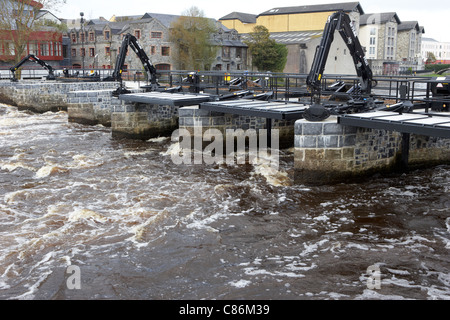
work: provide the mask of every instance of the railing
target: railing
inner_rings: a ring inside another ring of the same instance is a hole
[[[209,71],[171,70],[169,71],[158,71],[158,82],[169,87],[181,86],[186,87],[192,92],[204,92],[218,95],[225,92],[241,90],[251,90],[257,93],[270,91],[274,93],[274,99],[289,99],[309,96],[309,91],[306,84],[307,74],[294,74],[263,72],[235,71]],[[387,103],[396,103],[403,100],[408,100],[424,104],[427,109],[435,103],[450,105],[450,95],[433,95],[432,86],[437,82],[427,77],[409,76],[376,76],[372,79],[374,84],[372,92],[374,98],[383,100]],[[353,75],[326,75],[323,77],[321,94],[326,96],[334,93],[328,90],[332,84],[340,81],[351,87],[359,83],[358,78]],[[72,68],[67,70],[71,78],[83,77],[87,78],[92,77],[101,80],[111,75],[114,70],[108,69],[96,69],[84,70]],[[122,80],[144,85],[147,84],[147,76],[143,69],[130,69],[123,72]],[[21,69],[22,79],[43,79],[49,74],[46,70],[38,67],[30,67]],[[0,79],[11,79],[12,75],[8,67],[0,68]],[[63,69],[56,69],[54,72],[56,76],[64,77]]]

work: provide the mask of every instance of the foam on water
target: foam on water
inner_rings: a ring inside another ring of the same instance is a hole
[[[6,116],[0,126],[0,298],[31,299],[63,298],[226,299],[450,299],[450,282],[447,257],[450,246],[450,221],[449,214],[450,169],[444,166],[390,178],[373,178],[364,183],[318,187],[292,186],[290,152],[282,153],[280,165],[274,169],[266,159],[242,165],[175,166],[170,156],[179,152],[179,145],[164,137],[141,142],[111,140],[109,128],[89,127],[68,123],[65,113],[37,115],[20,112],[11,107],[4,107]],[[80,265],[84,282],[80,292],[66,290],[64,272],[68,265]],[[367,267],[377,265],[381,270],[381,290],[367,290]]]

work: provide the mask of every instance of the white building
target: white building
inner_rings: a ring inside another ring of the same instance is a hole
[[[423,59],[426,61],[429,53],[433,53],[436,59],[436,63],[441,64],[450,64],[450,42],[440,42],[434,39],[430,38],[423,38],[422,41],[421,51]]]

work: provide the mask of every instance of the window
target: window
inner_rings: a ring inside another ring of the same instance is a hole
[[[110,47],[105,47],[105,55],[109,56],[110,54]]]
[[[72,33],[71,35],[72,43],[76,43],[77,42],[77,38],[75,33]]]
[[[14,46],[12,42],[4,42],[4,54],[7,55],[15,55],[15,51]]]
[[[375,37],[371,37],[370,40],[370,45],[375,45],[376,43],[376,38]]]
[[[230,57],[230,47],[223,47],[222,50],[222,57],[225,59],[229,59]]]
[[[60,50],[60,46],[58,42],[54,42],[53,45],[53,56],[55,56],[59,57],[61,55]]]
[[[63,58],[67,59],[68,57],[69,59],[68,52],[68,46],[66,45],[62,45],[62,54]]]
[[[95,48],[89,48],[89,51],[90,57],[94,57],[95,55]]]
[[[76,49],[71,49],[71,53],[72,57],[76,57],[77,56],[76,51],[77,53]]]
[[[170,70],[170,65],[168,64],[159,64],[155,66],[156,69],[160,71],[165,71]]]
[[[141,31],[139,30],[135,30],[134,33],[136,38],[139,39],[141,38]]]
[[[161,55],[164,56],[170,56],[170,47],[162,47],[161,50]]]
[[[106,31],[105,30],[104,35],[105,40],[110,40],[110,31]]]
[[[161,39],[162,37],[162,32],[151,32],[151,38],[157,39]]]
[[[82,57],[86,56],[86,52],[85,48],[81,48],[80,51]]]
[[[378,29],[374,28],[371,28],[370,31],[370,35],[376,35],[376,30]]]
[[[156,53],[156,47],[155,46],[151,46],[151,55],[155,55]]]
[[[48,42],[42,42],[40,48],[41,46],[41,55],[44,56],[49,56],[49,46]]]
[[[89,40],[90,42],[94,42],[95,40],[94,34],[95,33],[91,32],[89,34]]]
[[[242,48],[236,48],[236,58],[240,59],[241,57],[242,59]]]
[[[80,34],[80,39],[82,43],[85,42],[85,34],[83,33]]]
[[[31,41],[29,44],[29,54],[32,54],[39,55],[39,51],[38,42],[36,41]]]

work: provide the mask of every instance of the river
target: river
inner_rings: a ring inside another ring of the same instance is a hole
[[[450,299],[450,166],[439,166],[404,174],[378,175],[361,182],[353,182],[317,187],[292,185],[293,156],[291,150],[282,150],[279,171],[271,171],[263,165],[174,165],[170,156],[173,144],[167,137],[141,141],[112,139],[110,128],[69,123],[66,112],[35,114],[0,104],[0,299],[171,299],[262,299],[285,300],[327,299],[350,300],[383,299]],[[79,272],[71,273],[68,266],[75,266]]]

